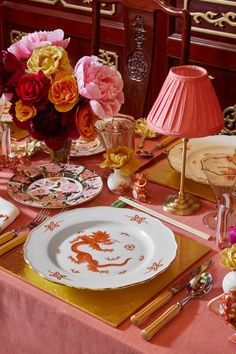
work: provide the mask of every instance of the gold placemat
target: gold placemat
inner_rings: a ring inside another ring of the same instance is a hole
[[[17,247],[9,252],[0,257],[0,267],[30,284],[90,314],[114,327],[118,326],[145,303],[201,258],[208,253],[211,249],[208,247],[190,239],[177,234],[175,235],[178,246],[177,256],[168,269],[151,280],[141,284],[121,289],[101,291],[97,291],[71,288],[66,286],[53,283],[43,278],[30,268],[25,262],[23,258],[23,252],[22,245]]]
[[[148,179],[153,182],[178,190],[179,190],[180,186],[180,173],[172,168],[169,163],[167,159],[165,159],[155,166],[148,171]],[[185,192],[190,193],[207,200],[212,201],[216,201],[213,193],[209,185],[202,184],[189,179],[185,178],[184,188]]]

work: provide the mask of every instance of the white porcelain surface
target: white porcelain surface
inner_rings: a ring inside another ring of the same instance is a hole
[[[209,184],[204,173],[202,170],[200,161],[205,157],[211,154],[225,154],[230,155],[234,154],[234,149],[236,149],[236,141],[235,136],[216,135],[207,137],[190,139],[187,145],[186,164],[186,172],[185,176],[190,179],[194,180],[200,183]],[[181,172],[182,164],[182,143],[179,143],[170,150],[168,158],[171,166],[177,171]]]
[[[223,277],[222,287],[224,291],[224,292],[228,292],[231,288],[236,288],[236,271],[230,271],[230,272],[226,274],[224,278]]]
[[[141,212],[123,208],[105,207],[94,207],[90,208],[81,208],[58,214],[44,222],[39,226],[32,230],[24,247],[24,257],[27,263],[42,276],[51,281],[77,288],[104,289],[124,287],[143,282],[155,276],[167,268],[176,256],[177,246],[173,232],[155,218]]]
[[[115,194],[119,195],[123,195],[127,193],[129,191],[131,183],[131,178],[132,177],[121,174],[119,169],[114,169],[113,172],[110,173],[107,179],[107,183],[109,190]]]

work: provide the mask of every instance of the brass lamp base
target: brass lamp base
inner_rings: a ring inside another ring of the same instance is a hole
[[[199,200],[195,197],[191,195],[187,194],[184,194],[184,196],[180,196],[179,194],[174,194],[176,195],[169,195],[163,205],[163,207],[164,211],[177,215],[184,216],[193,214],[200,209],[200,204]]]

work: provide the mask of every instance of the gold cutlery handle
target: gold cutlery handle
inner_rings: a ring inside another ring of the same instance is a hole
[[[173,305],[158,318],[148,326],[144,329],[143,329],[141,333],[143,338],[148,341],[165,325],[179,313],[182,307],[183,306],[179,303]]]
[[[8,232],[3,233],[5,234],[0,235],[0,245],[2,245],[7,242],[11,240],[15,237],[16,233],[15,230],[12,230]]]
[[[21,235],[16,237],[12,239],[8,242],[0,246],[0,256],[4,254],[12,249],[25,242],[27,238],[28,234],[28,233]]]
[[[131,322],[135,325],[139,325],[143,323],[150,315],[158,309],[172,298],[173,294],[171,291],[166,291],[159,296],[142,309],[135,314],[131,316]]]
[[[160,143],[159,147],[161,148],[166,146],[170,143],[176,139],[176,136],[167,136],[167,137],[163,139]]]
[[[146,136],[144,135],[145,136],[141,136],[138,146],[138,148],[142,148],[144,145],[145,139],[146,141]]]

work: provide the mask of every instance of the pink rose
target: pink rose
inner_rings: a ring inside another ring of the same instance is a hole
[[[64,31],[60,29],[55,30],[47,32],[48,31],[41,31],[30,33],[25,36],[20,40],[13,44],[7,50],[12,53],[19,59],[28,59],[31,55],[34,49],[48,45],[54,45],[59,46],[65,48],[69,45],[70,38],[64,40]]]
[[[108,66],[104,65],[100,62],[98,57],[94,56],[85,56],[78,61],[76,65],[74,70],[78,85],[80,95],[90,100],[90,105],[93,111],[96,115],[100,117],[104,117],[110,115],[114,115],[118,113],[122,104],[124,103],[123,82],[121,75],[115,68]]]

